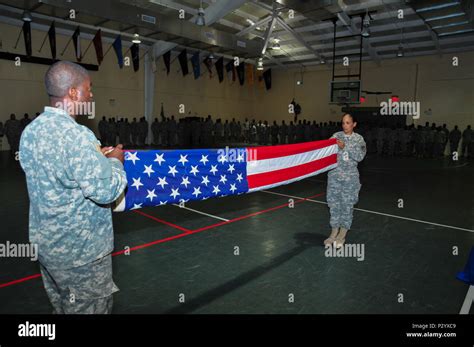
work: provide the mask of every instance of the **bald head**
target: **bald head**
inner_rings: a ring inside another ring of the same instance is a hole
[[[62,98],[68,95],[70,88],[79,88],[89,77],[87,70],[77,64],[65,61],[60,61],[50,66],[45,75],[45,83],[47,94],[51,97]]]

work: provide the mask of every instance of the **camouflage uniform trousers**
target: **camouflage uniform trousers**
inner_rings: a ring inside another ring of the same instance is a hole
[[[69,269],[48,269],[40,263],[41,271],[45,289],[56,314],[109,314],[112,312],[113,300],[112,294],[119,290],[113,281],[112,276],[112,260],[110,254],[106,256],[88,264],[82,266]]]
[[[358,175],[351,175],[342,177],[337,175],[332,175],[328,174],[327,196],[327,200],[330,211],[330,224],[331,228],[344,228],[350,230],[353,218],[353,207],[358,201],[358,197],[361,186]]]

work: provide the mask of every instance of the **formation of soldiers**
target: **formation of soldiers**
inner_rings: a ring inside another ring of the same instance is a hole
[[[39,115],[38,113],[32,118],[30,118],[29,114],[26,112],[21,120],[16,119],[16,115],[12,113],[10,116],[10,119],[5,122],[5,126],[1,121],[0,124],[0,150],[3,145],[3,136],[5,135],[9,143],[12,154],[16,153],[19,149],[19,145],[22,132],[26,127],[33,119]]]
[[[151,125],[151,139],[148,139],[148,123],[143,116],[138,123],[135,117],[130,124],[127,119],[116,122],[112,118],[106,121],[105,116],[99,123],[99,131],[102,143],[108,145],[113,145],[119,142],[129,146],[144,146],[149,143],[155,146],[188,148],[189,147],[209,147],[240,143],[266,145],[288,144],[327,139],[340,129],[340,124],[336,122],[321,122],[302,120],[295,122],[291,121],[287,124],[284,120],[279,124],[275,121],[270,125],[267,121],[258,121],[246,119],[242,122],[234,119],[223,122],[219,118],[215,122],[209,114],[207,118],[195,117],[182,118],[177,122],[174,116],[169,117],[155,118]],[[422,158],[442,157],[446,153],[460,152],[460,156],[474,158],[474,135],[470,125],[461,133],[457,125],[450,131],[445,124],[438,126],[434,123],[430,125],[427,121],[425,126],[393,126],[369,124],[360,124],[355,131],[363,136],[367,145],[368,153],[374,153],[385,156],[412,156]]]
[[[237,143],[266,145],[288,144],[327,139],[340,129],[340,122],[320,122],[303,120],[277,123],[245,118],[242,122],[234,119],[222,121],[221,119],[213,120],[210,114],[206,118],[189,115],[176,121],[174,116],[155,118],[150,126],[145,117],[135,118],[130,122],[127,118],[121,118],[117,121],[113,118],[103,117],[98,126],[100,138],[102,145],[113,145],[121,143],[129,147],[144,147],[148,144],[155,146],[168,147],[191,148],[220,146]],[[392,126],[360,123],[355,131],[362,135],[367,145],[368,153],[386,156],[412,156],[422,158],[432,158],[459,152],[460,157],[474,158],[474,134],[470,125],[461,133],[457,125],[450,131],[445,124],[439,126],[426,122],[424,126]],[[23,130],[39,113],[32,118],[26,113],[21,120],[16,119],[16,114],[11,114],[4,126],[0,121],[0,140],[6,135],[12,153],[16,153]],[[151,129],[151,138],[148,136]]]
[[[434,123],[430,125],[427,121],[424,126],[419,125],[415,127],[414,125],[406,126],[393,126],[389,127],[384,124],[380,126],[361,126],[358,131],[364,138],[369,152],[387,156],[411,156],[421,158],[434,158],[441,157],[445,155],[452,155],[456,151],[459,157],[465,157],[474,158],[473,152],[474,150],[473,133],[470,125],[461,133],[457,125],[450,131],[445,124],[438,126]],[[461,141],[461,148],[458,147]]]

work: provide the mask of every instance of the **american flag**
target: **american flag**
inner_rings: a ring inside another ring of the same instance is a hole
[[[167,204],[185,203],[192,200],[205,200],[211,197],[218,197],[241,194],[271,188],[303,179],[329,170],[337,166],[337,148],[336,139],[325,140],[286,145],[237,148],[182,150],[139,150],[126,152],[124,166],[127,176],[128,186],[122,197],[117,200],[114,210],[116,212]]]

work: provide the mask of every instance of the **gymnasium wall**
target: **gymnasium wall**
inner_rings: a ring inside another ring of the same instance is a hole
[[[331,78],[331,66],[307,67],[303,77],[304,85],[296,86],[296,80],[301,78],[300,68],[286,69],[272,69],[272,89],[268,91],[256,84],[240,86],[238,82],[230,82],[225,74],[223,83],[219,83],[216,72],[211,79],[205,67],[201,65],[201,77],[195,81],[189,64],[190,73],[183,78],[176,59],[168,76],[164,68],[163,59],[159,59],[155,76],[154,115],[159,116],[162,101],[166,116],[174,114],[176,119],[185,115],[178,113],[180,103],[184,105],[186,114],[205,116],[210,113],[214,118],[230,119],[234,117],[242,120],[246,117],[270,121],[293,120],[292,116],[288,114],[288,105],[294,96],[303,109],[300,119],[323,121],[340,119],[340,106],[328,104],[329,82]],[[363,90],[388,90],[399,96],[402,101],[420,101],[422,114],[417,124],[427,122],[446,123],[450,128],[456,124],[462,129],[474,120],[474,52],[454,54],[459,57],[459,67],[452,67],[452,54],[445,54],[442,58],[436,56],[383,60],[380,67],[371,62],[363,62]],[[97,122],[102,116],[141,117],[144,111],[144,61],[140,61],[140,69],[136,74],[131,66],[119,69],[114,51],[110,49],[98,72],[91,72],[96,109],[96,120],[80,120],[97,132]],[[19,120],[26,111],[31,115],[42,110],[47,101],[43,81],[47,65],[25,63],[16,68],[13,61],[0,60],[0,91],[2,98],[0,105],[0,121],[5,122],[13,112]],[[0,24],[1,51],[24,54],[24,42],[21,36],[17,50],[13,49],[21,27]],[[38,49],[47,33],[32,30],[33,52],[35,56],[50,57],[50,50],[48,40],[39,54]],[[71,42],[64,56],[60,55],[69,37],[57,34],[57,56],[74,62],[74,48]],[[378,106],[385,96],[369,96],[364,106]],[[95,50],[91,46],[82,62],[96,64]],[[337,73],[355,73],[358,68],[355,60],[349,69],[338,68]],[[91,40],[81,40],[82,50],[86,48]],[[7,142],[4,138],[2,150],[9,149]],[[104,42],[104,53],[110,44]]]
[[[444,54],[443,57],[435,56],[382,60],[380,67],[371,62],[363,62],[362,81],[362,89],[372,91],[390,91],[394,94],[399,96],[401,101],[420,101],[421,117],[414,124],[423,124],[427,121],[439,124],[446,123],[450,128],[457,124],[463,130],[467,124],[474,124],[474,52],[468,53]],[[339,120],[341,107],[328,104],[329,96],[329,84],[332,73],[332,64],[321,67],[308,67],[303,75],[303,85],[296,85],[296,80],[301,79],[301,69],[273,70],[273,89],[259,102],[255,104],[256,116],[262,119],[273,120],[293,120],[293,116],[288,114],[288,105],[294,96],[302,108],[302,113],[298,118],[318,121]],[[390,95],[368,96],[363,106],[379,106],[381,101],[387,100]],[[350,68],[336,68],[336,74],[358,73],[358,62],[350,62]],[[457,56],[459,60],[459,67],[453,67],[452,62],[453,56]],[[410,118],[407,124],[411,124]]]

